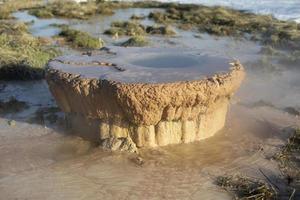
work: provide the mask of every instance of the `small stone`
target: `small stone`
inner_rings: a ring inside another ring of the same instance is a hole
[[[144,160],[140,157],[138,157],[140,156],[136,157],[136,163],[140,165],[143,165],[144,164]]]
[[[144,165],[145,162],[144,161],[142,158],[143,157],[138,156],[133,158],[132,157],[131,161],[140,166]]]
[[[199,34],[195,34],[194,37],[197,38],[202,39],[203,37]]]
[[[9,126],[15,126],[16,125],[16,121],[14,120],[9,120],[8,123]]]

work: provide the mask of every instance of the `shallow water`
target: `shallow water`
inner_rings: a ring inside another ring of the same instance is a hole
[[[230,67],[229,62],[232,61],[224,57],[215,56],[207,54],[201,54],[197,51],[191,51],[187,49],[161,48],[133,48],[128,49],[121,47],[109,47],[111,52],[114,52],[115,55],[99,51],[98,54],[89,56],[83,55],[72,55],[59,57],[49,63],[49,67],[73,74],[77,74],[87,78],[104,79],[130,83],[155,83],[198,80],[219,73],[228,72]],[[106,66],[105,63],[110,63],[115,66]],[[93,64],[96,62],[104,63],[102,64]],[[178,51],[182,51],[185,53],[178,53]],[[118,68],[122,68],[121,72]]]
[[[115,21],[128,21],[132,15],[143,16],[148,16],[150,12],[159,11],[163,10],[161,9],[147,9],[133,8],[129,8],[127,9],[118,9],[116,10],[114,15],[110,16],[96,16],[91,18],[86,21],[78,21],[78,23],[77,24],[73,24],[72,27],[79,30],[83,30],[87,32],[96,37],[103,37],[106,39],[110,39],[110,37],[102,34],[103,32],[109,28],[110,28],[110,24]],[[150,20],[146,17],[145,19],[141,20],[139,20],[143,25],[148,26],[155,24],[152,20]]]
[[[55,18],[47,19],[41,19],[34,16],[28,14],[28,11],[19,11],[14,13],[13,14],[13,15],[16,19],[25,23],[30,23],[30,27],[29,32],[30,30],[31,34],[37,37],[49,37],[57,35],[60,31],[61,30],[57,27],[51,25],[56,24],[67,24],[72,20],[67,20]]]
[[[150,9],[130,8],[127,9],[122,9],[116,10],[116,14],[109,16],[101,16],[103,15],[94,16],[87,20],[68,19],[58,18],[42,19],[28,14],[28,11],[19,11],[12,14],[18,20],[26,23],[30,23],[30,31],[34,36],[45,37],[49,37],[57,35],[60,31],[60,28],[53,26],[58,25],[65,24],[70,26],[73,28],[87,32],[95,37],[100,37],[112,42],[111,38],[102,33],[109,28],[111,23],[115,21],[128,21],[133,14],[140,16],[143,15],[148,16],[150,12],[162,10],[160,9]],[[145,19],[140,21],[145,25],[153,25],[155,22]]]
[[[215,185],[216,176],[220,175],[241,173],[254,178],[266,179],[259,170],[263,171],[278,186],[285,184],[276,162],[271,159],[284,143],[290,134],[284,127],[300,126],[299,118],[284,112],[280,108],[287,106],[299,106],[300,90],[299,76],[300,72],[297,68],[287,65],[281,66],[279,70],[266,70],[267,66],[257,63],[264,55],[260,52],[261,47],[257,44],[249,41],[214,37],[204,34],[199,38],[193,37],[196,33],[177,30],[178,36],[169,38],[161,37],[151,37],[151,47],[170,48],[181,55],[178,49],[187,48],[191,51],[229,59],[238,59],[245,65],[247,72],[247,77],[239,92],[232,101],[225,129],[216,136],[206,140],[192,144],[174,145],[166,147],[141,151],[140,155],[144,161],[144,165],[139,165],[136,161],[136,155],[121,153],[111,153],[95,147],[95,144],[72,135],[66,131],[60,120],[53,124],[49,123],[28,123],[28,119],[32,117],[37,109],[43,107],[56,106],[45,82],[41,81],[33,82],[18,82],[0,83],[7,85],[0,92],[0,100],[7,99],[12,96],[29,103],[30,108],[20,113],[0,115],[0,199],[134,199],[232,199],[233,196]],[[259,100],[269,101],[278,108],[265,106],[250,108],[243,104],[250,104]],[[92,29],[94,25],[84,24],[95,36],[103,31],[97,32],[98,28]],[[42,26],[36,30],[36,35],[44,35]],[[111,45],[123,39],[115,41],[110,38],[105,41]],[[9,120],[15,120],[15,125],[10,124]],[[272,62],[278,58],[269,58]]]
[[[271,14],[280,19],[285,20],[293,20],[297,22],[300,22],[300,4],[299,0],[251,0],[253,1],[245,0],[159,0],[157,1],[166,2],[171,2],[190,3],[201,4],[211,6],[226,6],[231,7],[236,9],[249,11],[254,13],[263,14]],[[130,1],[139,1],[137,0],[129,0]],[[128,0],[124,0],[124,1],[128,1]]]

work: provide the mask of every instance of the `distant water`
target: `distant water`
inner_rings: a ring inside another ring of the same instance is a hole
[[[286,20],[292,20],[297,22],[300,23],[300,0],[160,0],[158,1],[165,2],[170,2],[191,3],[202,4],[210,6],[218,5],[231,7],[237,9],[242,10],[246,10],[254,13],[261,14],[271,14],[277,18],[279,19]],[[136,0],[130,0],[133,1],[138,1]]]

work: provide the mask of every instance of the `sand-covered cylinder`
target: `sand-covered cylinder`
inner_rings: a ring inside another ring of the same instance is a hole
[[[66,114],[69,126],[74,132],[86,138],[98,141],[103,145],[111,149],[132,150],[138,147],[152,147],[191,142],[207,138],[213,135],[224,127],[229,101],[233,94],[239,87],[245,75],[244,69],[241,64],[219,56],[204,54],[183,49],[143,48],[133,48],[111,47],[95,52],[91,52],[81,55],[70,55],[59,57],[50,61],[48,65],[46,76],[49,87],[59,106]]]

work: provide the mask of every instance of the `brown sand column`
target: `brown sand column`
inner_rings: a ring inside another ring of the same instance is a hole
[[[138,68],[130,63],[124,64],[118,58],[118,53],[103,53],[93,56],[61,57],[49,62],[46,77],[49,87],[59,106],[66,114],[69,126],[73,132],[86,138],[98,141],[104,146],[113,150],[124,150],[135,151],[136,148],[162,146],[172,144],[187,143],[204,139],[212,136],[224,127],[227,112],[230,98],[240,85],[245,75],[244,69],[240,63],[224,63],[226,71],[222,68],[221,72],[217,71],[197,80],[182,80],[170,82],[157,81],[157,83],[128,81],[132,79],[132,72],[136,72],[138,77],[145,71],[149,74],[158,69]]]

